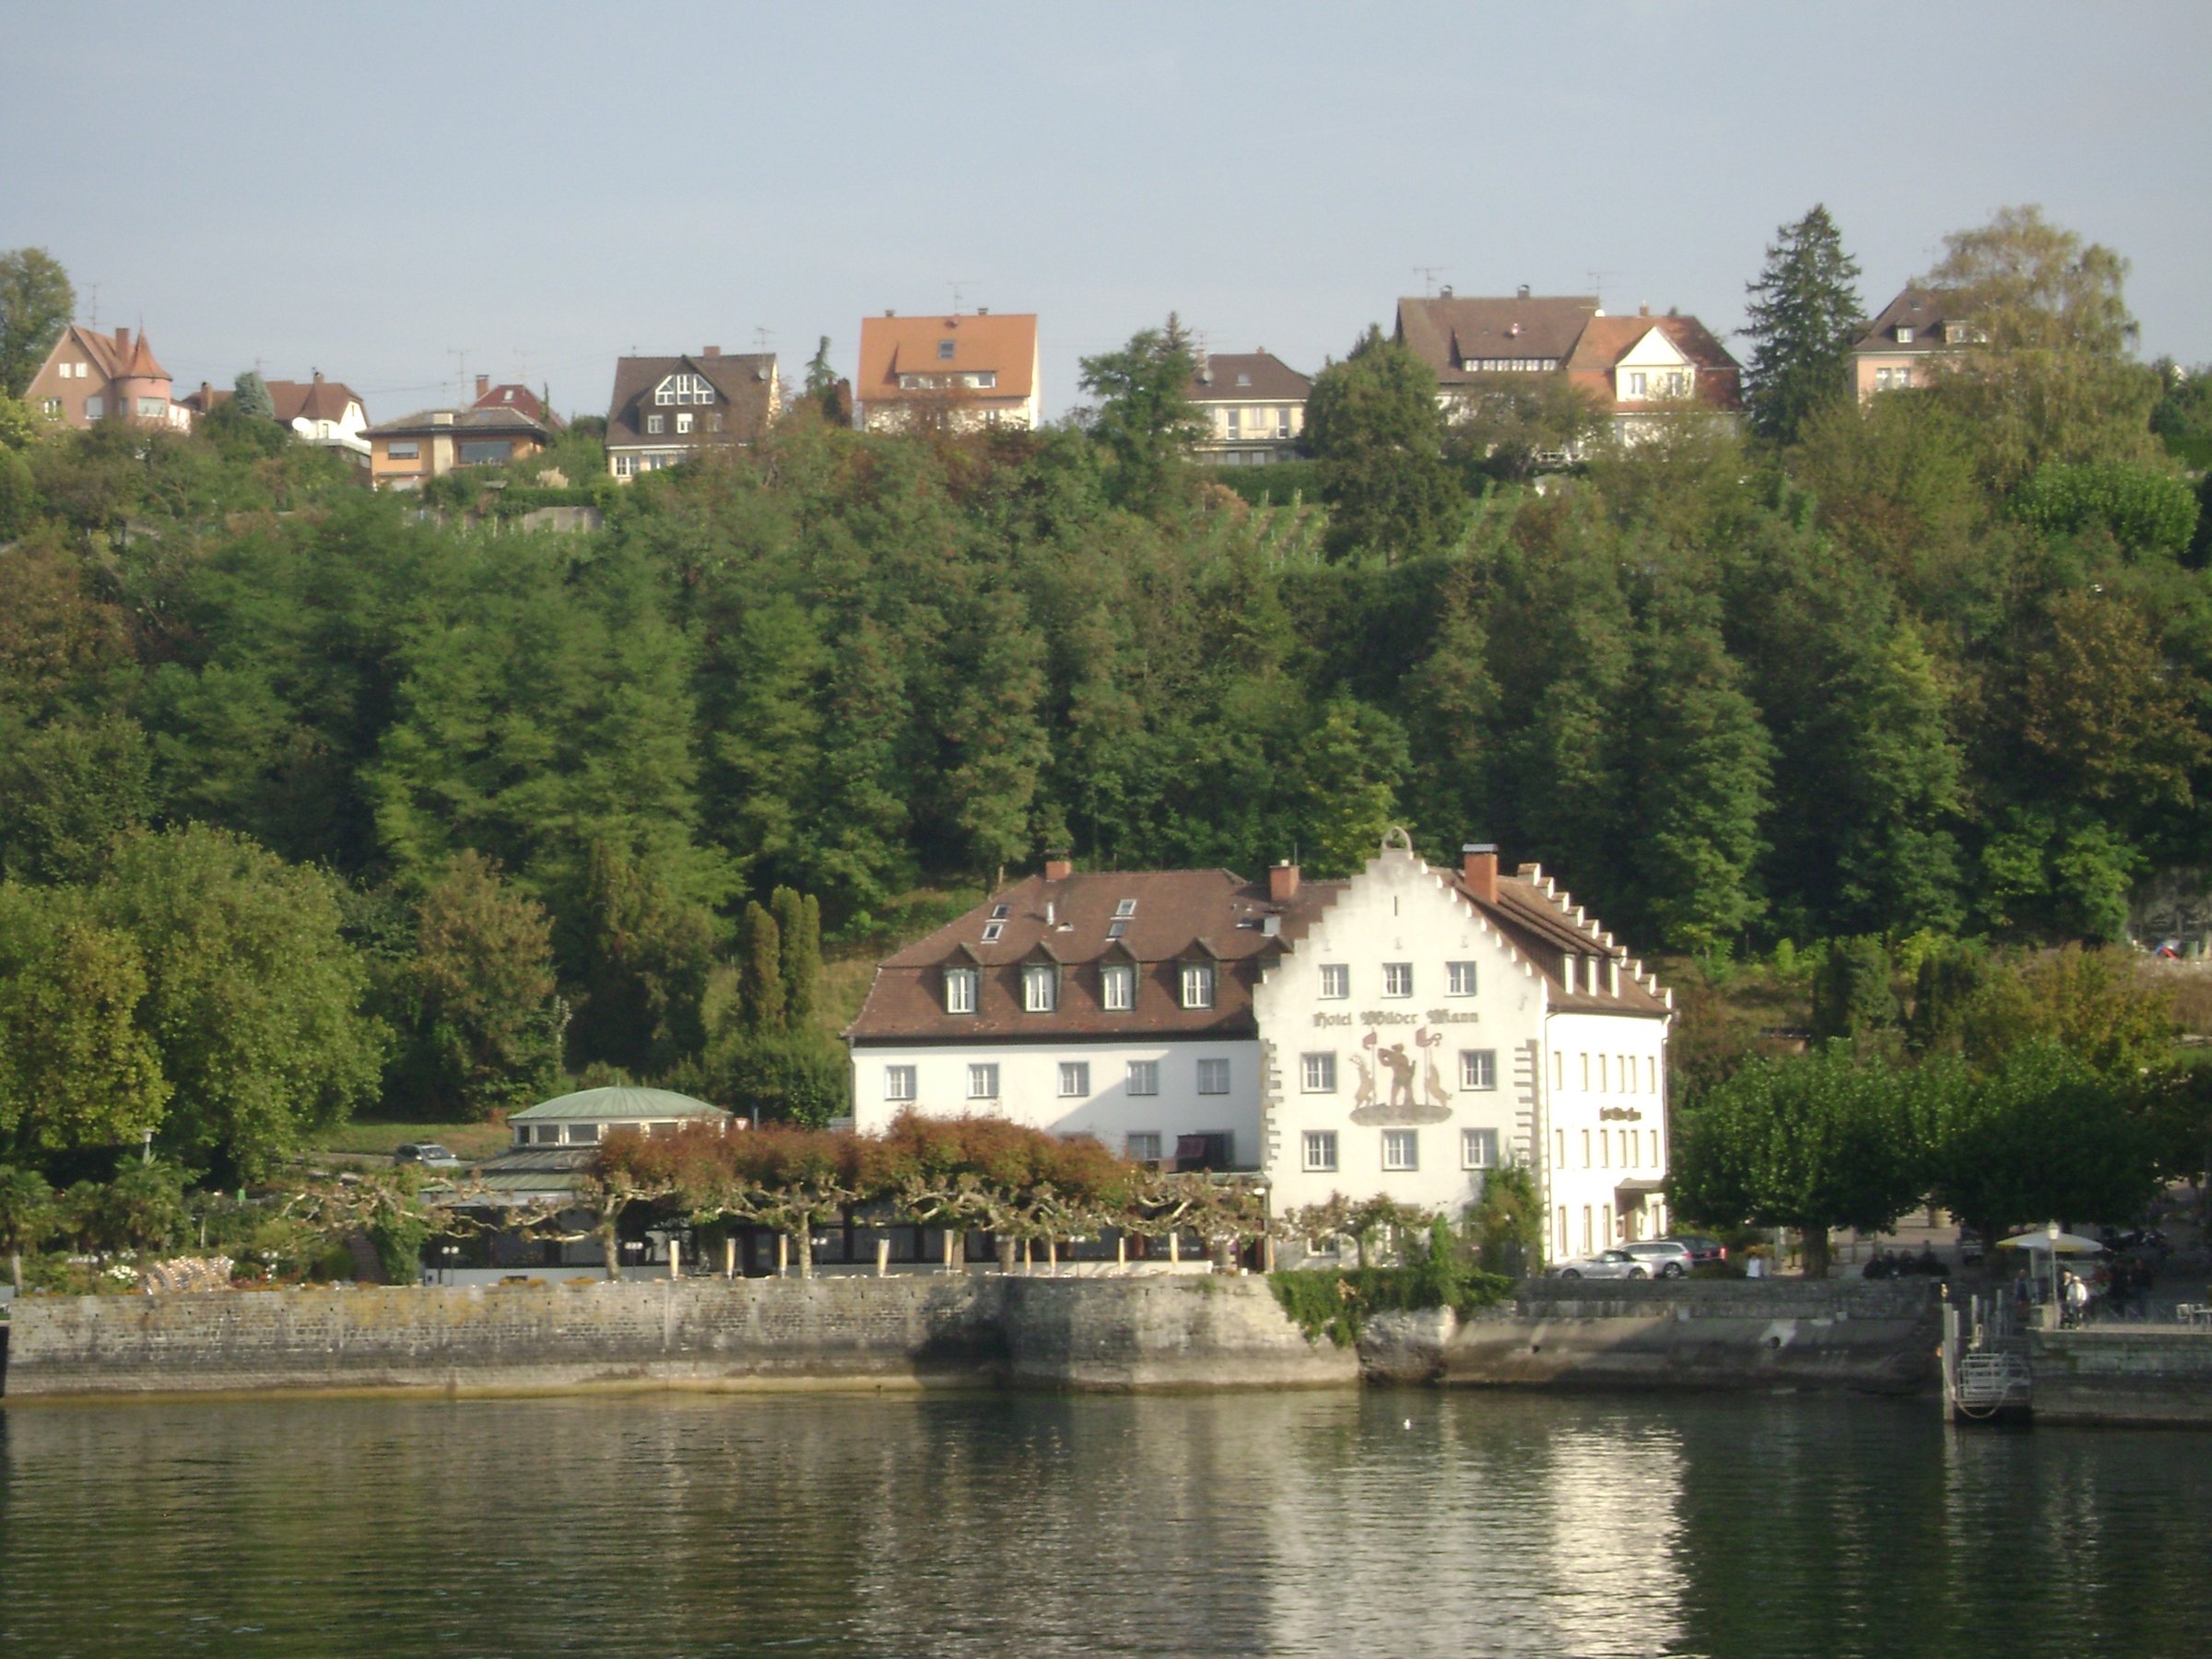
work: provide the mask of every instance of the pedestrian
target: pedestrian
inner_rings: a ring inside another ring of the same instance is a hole
[[[2083,1323],[2089,1299],[2087,1281],[2070,1269],[2065,1276],[2065,1323],[2071,1326],[2077,1326]]]

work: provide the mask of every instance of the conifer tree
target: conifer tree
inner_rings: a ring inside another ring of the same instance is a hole
[[[1860,267],[1843,250],[1839,230],[1823,205],[1816,205],[1801,220],[1781,227],[1759,279],[1747,286],[1747,336],[1753,344],[1746,376],[1746,397],[1754,430],[1775,444],[1792,444],[1810,414],[1827,401],[1845,394],[1852,341],[1865,316],[1856,286]]]
[[[782,931],[772,915],[756,901],[747,903],[740,923],[737,964],[740,1020],[748,1033],[759,1036],[780,1035],[787,1026]]]

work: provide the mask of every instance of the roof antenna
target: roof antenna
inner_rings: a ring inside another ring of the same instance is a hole
[[[1602,313],[1603,308],[1603,280],[1611,273],[1604,270],[1590,270],[1585,273],[1592,284],[1593,292],[1597,303],[1597,308]]]
[[[1433,265],[1416,265],[1411,269],[1424,279],[1424,297],[1435,297],[1438,276],[1450,271],[1453,267]]]
[[[964,287],[975,286],[976,279],[951,279],[948,283],[952,297],[952,312],[957,316],[960,312],[962,302],[962,290]]]
[[[89,318],[87,326],[94,330],[99,328],[99,282],[89,283],[90,302]]]
[[[757,354],[763,354],[767,352],[771,331],[763,326],[756,326],[753,332]]]

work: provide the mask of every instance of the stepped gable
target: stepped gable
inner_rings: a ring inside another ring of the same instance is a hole
[[[1514,876],[1499,878],[1495,903],[1484,899],[1462,876],[1457,888],[1547,982],[1547,999],[1554,1011],[1583,1011],[1662,1017],[1672,1011],[1672,997],[1630,952],[1534,864],[1526,863]],[[1578,969],[1574,992],[1566,990],[1565,959],[1570,957],[1620,964],[1620,994],[1613,995],[1607,982],[1593,988]]]

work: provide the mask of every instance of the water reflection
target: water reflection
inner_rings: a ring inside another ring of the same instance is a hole
[[[18,1409],[0,1414],[0,1647],[43,1654],[679,1654],[1504,1653],[1781,1655],[2202,1652],[2212,1594],[2201,1567],[2212,1510],[2212,1445],[2193,1435],[1950,1432],[1928,1405],[1803,1399],[1586,1399],[1351,1391],[1229,1399],[642,1395],[502,1402],[322,1402]]]

